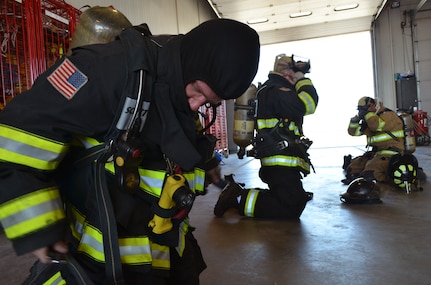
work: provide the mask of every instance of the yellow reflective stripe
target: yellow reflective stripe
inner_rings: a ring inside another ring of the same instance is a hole
[[[106,170],[112,174],[115,174],[115,168],[113,162],[109,162],[105,163],[105,170]]]
[[[291,121],[289,125],[289,130],[293,132],[294,132],[295,135],[299,136],[301,135],[298,127],[294,121]]]
[[[95,146],[102,144],[102,143],[95,139],[90,137],[76,136],[76,139],[87,149],[88,149]]]
[[[140,184],[140,188],[147,193],[155,197],[160,197],[165,179],[166,175],[166,171],[161,171],[144,169],[140,168],[139,172],[141,179]],[[199,168],[195,168],[193,172],[186,172],[182,174],[186,179],[192,191],[203,191],[204,187],[205,175],[205,171]]]
[[[194,176],[195,182],[195,191],[200,192],[204,191],[205,185],[204,186],[205,180],[205,170],[199,168],[195,168],[195,178]]]
[[[80,240],[84,232],[85,218],[85,216],[79,212],[76,208],[68,204],[68,207],[73,219],[70,224],[70,228],[73,236],[78,240]]]
[[[379,123],[377,128],[376,131],[382,131],[386,123],[386,122],[379,117]]]
[[[150,243],[148,237],[131,237],[129,238],[119,238],[121,260],[123,264],[135,265],[150,264],[152,261],[152,256],[151,252]]]
[[[257,122],[257,126],[259,130],[267,128],[272,128],[276,126],[279,120],[280,119],[273,118],[269,118],[271,119],[258,119]]]
[[[369,137],[368,138],[368,144],[370,144],[387,141],[392,139],[394,138],[387,133],[381,133],[381,134]],[[391,132],[393,136],[394,136],[397,138],[404,138],[404,131],[402,130],[398,130],[400,131]]]
[[[131,237],[119,238],[118,240],[120,248],[120,252],[121,262],[124,264],[135,265],[150,264],[152,261],[152,257],[149,238],[145,235],[140,237]],[[83,234],[80,239],[80,242],[78,246],[78,252],[84,253],[93,259],[101,263],[105,262],[104,248],[103,243],[103,236],[100,230],[90,224],[86,223]]]
[[[311,80],[307,78],[304,78],[304,79],[297,81],[296,86],[295,84],[296,90],[298,90],[303,87],[306,86],[313,86]]]
[[[304,115],[309,115],[314,113],[316,109],[316,105],[314,100],[313,99],[310,95],[310,94],[304,91],[303,91],[298,94],[299,99],[304,103],[305,109],[306,110]]]
[[[307,171],[311,170],[310,169],[310,165],[304,159],[297,157],[293,156],[275,155],[276,156],[264,157],[266,158],[261,158],[261,165],[264,166],[280,166],[295,167],[299,167]]]
[[[376,113],[372,112],[367,112],[369,113],[366,113],[364,117],[365,119],[366,120],[367,120],[372,117],[377,116]]]
[[[170,268],[170,256],[169,247],[164,245],[161,245],[151,242],[150,247],[151,247],[152,257],[152,267],[154,268],[161,269],[165,269],[165,270]]]
[[[305,107],[306,110],[305,115],[313,114],[316,110],[316,106],[315,102],[310,94],[304,91],[302,91],[298,93],[298,95],[299,99],[304,103]],[[311,80],[307,78],[302,80],[301,80],[296,83],[295,87],[297,91],[302,88],[308,86],[313,86]]]
[[[66,282],[62,277],[60,272],[58,272],[56,273],[46,281],[42,284],[45,285],[62,285],[66,284]]]
[[[96,228],[91,225],[86,224],[84,231],[77,249],[78,252],[84,253],[91,257],[95,260],[102,263],[105,262],[104,250],[103,245],[103,238],[101,232]]]
[[[383,155],[393,155],[398,154],[398,152],[389,150],[379,150],[381,151],[377,151],[376,154]]]
[[[353,134],[353,136],[360,136],[364,134],[361,131],[361,124],[360,126],[359,122],[350,122],[349,124],[349,128],[355,130]]]
[[[0,219],[7,237],[12,239],[24,236],[52,225],[65,218],[65,215],[58,189],[54,188],[47,188],[20,197],[0,205]]]
[[[247,195],[245,203],[244,211],[244,215],[248,217],[254,217],[255,203],[256,205],[257,198],[259,194],[259,190],[250,189]]]
[[[199,168],[195,168],[193,172],[184,172],[182,175],[184,176],[188,183],[190,188],[193,192],[201,192],[204,190],[205,172],[204,170]]]
[[[258,127],[258,131],[259,130],[270,128],[273,128],[278,125],[277,124],[279,121],[279,119],[273,118],[269,119],[258,119],[257,123]],[[300,134],[299,128],[298,127],[294,121],[292,121],[289,123],[288,130],[294,132],[294,134],[299,136]],[[286,123],[287,119],[285,119],[285,122],[280,124],[280,127],[284,127],[282,126]]]
[[[0,124],[0,154],[1,160],[14,163],[28,166],[42,170],[52,170],[56,168],[65,154],[68,148],[68,145],[63,143],[46,138],[21,130],[8,126]]]
[[[178,244],[176,248],[177,251],[180,257],[182,256],[185,248],[186,243],[185,241],[185,237],[188,232],[190,227],[188,219],[184,219],[186,220],[182,221],[179,227],[179,233]]]
[[[162,192],[163,184],[166,176],[166,172],[164,171],[159,171],[139,168],[139,172],[141,180],[140,183],[140,188],[149,194],[156,197],[160,197],[160,196]]]

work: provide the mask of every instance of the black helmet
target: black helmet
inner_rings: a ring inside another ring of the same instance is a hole
[[[411,154],[405,154],[403,155],[399,154],[392,156],[392,157],[389,163],[388,170],[388,176],[391,182],[396,186],[402,188],[407,188],[408,192],[409,192],[410,187],[416,183],[418,166],[418,162],[415,156]]]
[[[356,204],[366,204],[381,203],[380,196],[380,192],[378,186],[373,182],[365,180],[363,177],[359,177],[350,183],[346,192],[340,195],[340,200],[345,203]]]

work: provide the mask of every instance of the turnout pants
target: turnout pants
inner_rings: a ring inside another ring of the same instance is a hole
[[[270,219],[299,219],[307,203],[308,196],[303,188],[302,181],[302,176],[299,171],[288,167],[276,166],[262,166],[259,173],[260,178],[268,185],[269,189],[248,189],[245,193],[241,195],[241,200],[239,206],[240,213],[246,216],[257,218]]]

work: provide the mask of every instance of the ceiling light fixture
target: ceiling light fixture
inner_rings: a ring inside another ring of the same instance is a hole
[[[309,16],[313,13],[310,11],[305,11],[303,12],[293,13],[288,16],[291,18],[295,18]]]
[[[259,19],[248,20],[247,23],[250,24],[257,24],[267,22],[270,20],[267,18],[257,18]]]
[[[355,9],[360,5],[357,3],[355,4],[343,5],[335,7],[334,10],[335,11],[343,11],[348,10]]]

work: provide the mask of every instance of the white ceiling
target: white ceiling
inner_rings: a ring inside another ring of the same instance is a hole
[[[268,22],[256,24],[250,24],[260,35],[264,43],[272,43],[295,39],[302,39],[329,35],[346,33],[359,31],[370,30],[373,21],[385,5],[389,5],[393,2],[408,2],[417,5],[428,0],[402,0],[398,1],[390,0],[207,0],[220,17],[234,19],[246,23],[252,19],[267,18]],[[356,3],[360,5],[355,9],[335,12],[334,8],[340,6],[347,5]],[[307,11],[313,12],[310,16],[295,18],[288,17],[290,14]]]

